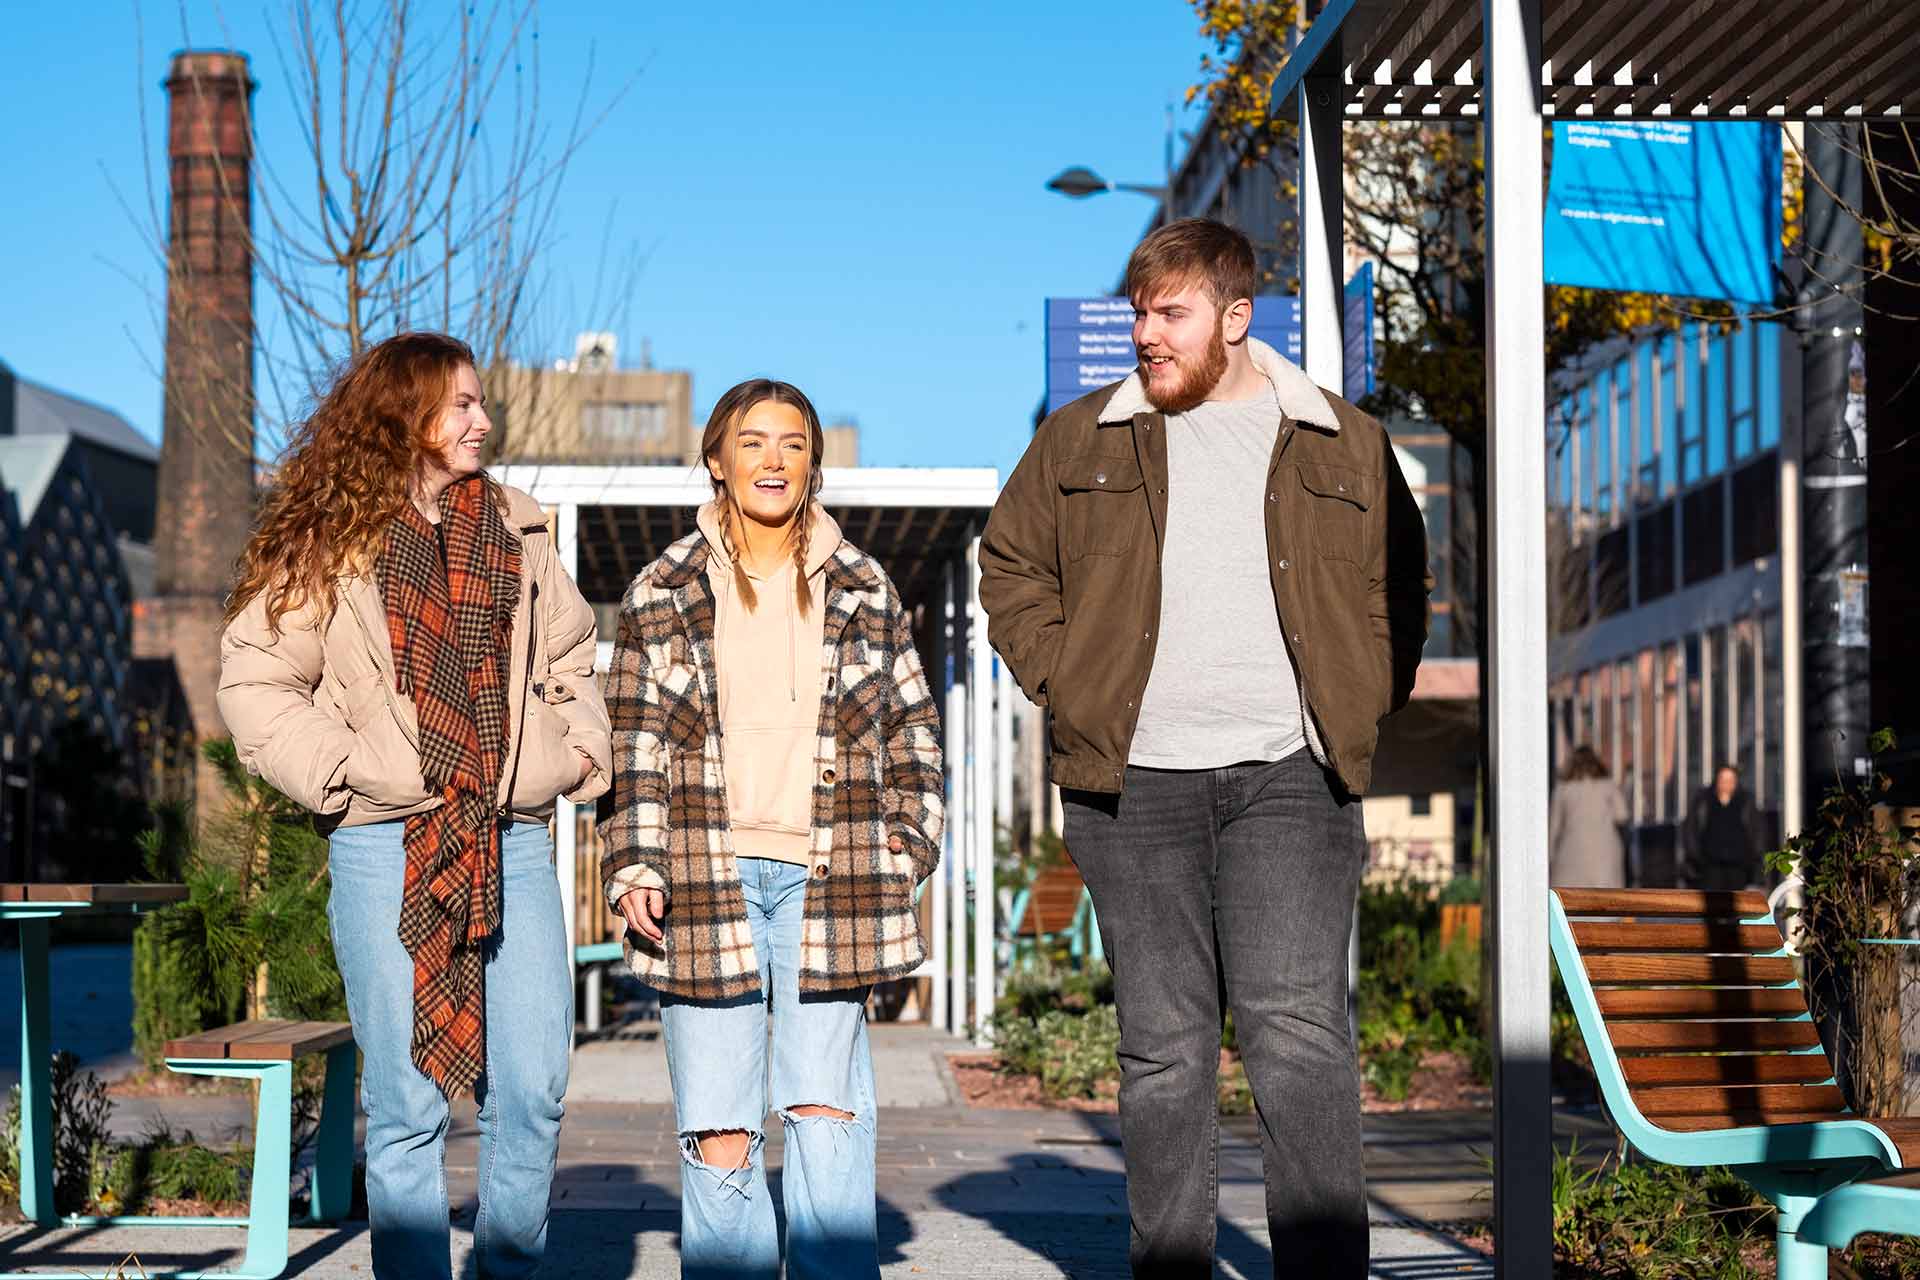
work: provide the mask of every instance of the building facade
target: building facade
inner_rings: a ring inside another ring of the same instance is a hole
[[[1784,325],[1748,322],[1735,326],[1691,325],[1597,348],[1560,380],[1549,422],[1550,613],[1555,633],[1550,704],[1555,768],[1575,746],[1588,743],[1611,769],[1630,807],[1630,871],[1637,884],[1675,884],[1678,827],[1719,764],[1734,764],[1761,812],[1763,842],[1778,841],[1785,737],[1797,730],[1784,700],[1785,670],[1800,657],[1782,644],[1780,535],[1782,435],[1798,396],[1799,348]]]

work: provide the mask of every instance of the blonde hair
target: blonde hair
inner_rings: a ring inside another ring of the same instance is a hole
[[[797,601],[802,612],[810,611],[813,602],[805,565],[812,523],[810,509],[821,488],[824,437],[817,411],[807,396],[791,383],[758,377],[733,386],[718,399],[704,431],[701,446],[702,458],[726,472],[726,453],[735,440],[739,424],[753,407],[767,401],[791,406],[800,413],[808,431],[810,460],[807,488],[789,536],[795,571]],[[742,567],[739,540],[735,533],[736,522],[746,522],[725,480],[715,477],[713,483],[719,509],[723,551],[734,568],[733,577],[742,600],[750,610],[757,607],[756,593]]]

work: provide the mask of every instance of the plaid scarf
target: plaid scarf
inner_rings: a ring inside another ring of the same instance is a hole
[[[413,1062],[449,1096],[474,1089],[485,1065],[483,944],[497,932],[501,917],[500,837],[495,802],[507,746],[509,651],[521,569],[519,546],[509,535],[489,478],[479,476],[449,485],[439,499],[442,518],[438,532],[410,501],[390,526],[377,567],[400,694],[411,697],[418,712],[421,774],[442,805],[406,819],[404,888],[398,934],[414,963]]]

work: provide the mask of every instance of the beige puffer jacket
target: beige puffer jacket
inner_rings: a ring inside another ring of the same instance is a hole
[[[277,636],[267,627],[264,599],[256,598],[223,632],[218,703],[243,765],[307,808],[347,827],[395,819],[436,807],[419,773],[417,711],[397,690],[381,591],[371,577],[343,576],[338,583],[338,605],[323,622],[308,608],[282,616]],[[516,818],[543,820],[561,795],[577,803],[595,799],[610,786],[611,747],[608,714],[593,673],[596,638],[593,613],[557,559],[547,513],[526,493],[504,486],[508,527],[522,540],[522,590],[514,621],[509,662],[509,752],[502,771],[499,804]],[[592,774],[579,783],[582,756],[593,761]]]

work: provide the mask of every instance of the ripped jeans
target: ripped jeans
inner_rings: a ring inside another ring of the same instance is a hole
[[[874,1083],[865,1014],[866,990],[800,995],[797,974],[808,869],[768,859],[740,858],[739,869],[763,991],[739,999],[716,1001],[662,995],[662,1015],[682,1155],[682,1275],[690,1280],[749,1277],[777,1280],[781,1250],[764,1164],[763,1125],[771,1101],[784,1122],[783,1197],[788,1280],[877,1280]],[[724,1169],[702,1162],[697,1135],[728,1131],[749,1134],[746,1168]],[[851,1114],[852,1120],[792,1113],[795,1107],[823,1106]],[[767,1025],[769,993],[772,1012],[771,1063]]]

